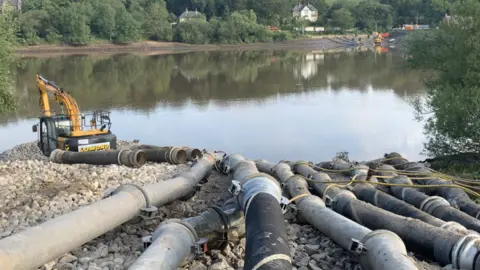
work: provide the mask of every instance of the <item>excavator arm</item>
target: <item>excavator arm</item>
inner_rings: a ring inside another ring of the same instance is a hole
[[[43,116],[51,116],[52,114],[49,101],[49,93],[53,95],[58,103],[65,108],[68,119],[72,122],[72,132],[77,133],[81,131],[80,116],[80,111],[78,106],[75,100],[66,92],[62,90],[52,82],[49,81],[39,75],[36,75],[36,80],[38,89],[40,93],[40,104]]]

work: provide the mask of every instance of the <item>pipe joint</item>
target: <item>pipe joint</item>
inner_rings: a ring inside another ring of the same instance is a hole
[[[258,173],[245,180],[242,185],[243,197],[243,208],[246,212],[247,208],[247,202],[256,195],[260,193],[266,193],[271,195],[280,203],[282,196],[282,191],[280,186],[276,180],[268,174],[262,173]]]
[[[119,165],[123,165],[137,168],[143,166],[147,161],[147,156],[145,152],[141,150],[140,150],[121,149],[118,154],[117,160]]]
[[[170,224],[177,224],[181,225],[187,229],[191,234],[196,242],[198,242],[199,238],[197,233],[193,226],[186,222],[180,219],[170,219],[168,220],[163,222],[159,224],[159,225],[152,235],[152,242],[156,240],[162,232],[164,227]]]
[[[453,268],[457,269],[461,269],[476,270],[480,268],[480,236],[475,234],[470,234],[461,238],[454,246],[451,255],[451,259]]]
[[[419,207],[419,209],[429,214],[433,214],[433,213],[437,207],[444,206],[450,206],[450,203],[445,199],[441,197],[437,196],[431,196],[429,197],[428,197],[422,201]]]
[[[343,208],[351,201],[356,199],[356,196],[351,192],[347,190],[341,190],[337,193],[332,197],[331,197],[327,194],[325,194],[324,198],[326,206],[331,206],[331,208],[335,211],[339,213],[343,213]]]

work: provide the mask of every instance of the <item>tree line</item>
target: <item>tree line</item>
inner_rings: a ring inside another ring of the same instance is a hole
[[[30,45],[49,43],[63,43],[75,45],[81,45],[104,40],[113,43],[128,43],[141,40],[172,41],[201,44],[208,43],[246,43],[279,41],[291,39],[292,35],[290,31],[272,32],[265,26],[276,26],[288,31],[311,23],[293,18],[292,7],[299,4],[298,0],[84,0],[80,1],[62,0],[23,0],[23,9],[14,14],[17,27],[17,37],[21,44]],[[342,30],[354,28],[366,32],[387,30],[394,26],[407,23],[438,24],[447,8],[444,2],[448,0],[303,0],[302,4],[311,4],[318,10],[319,18],[313,25],[330,27]],[[196,11],[203,15],[179,23],[178,18],[185,10]]]

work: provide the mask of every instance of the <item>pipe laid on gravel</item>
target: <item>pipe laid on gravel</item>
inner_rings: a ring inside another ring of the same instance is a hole
[[[448,187],[441,187],[432,189],[436,194],[444,198],[453,206],[458,208],[464,212],[478,219],[480,218],[480,205],[476,204],[473,200],[471,200],[467,193],[461,189]],[[399,169],[411,172],[416,176],[429,176],[433,174],[423,163],[410,162],[397,153],[391,153],[384,156],[387,160],[386,163],[391,165],[398,169]],[[453,184],[452,181],[448,181],[440,178],[432,178],[434,179],[418,181],[419,184],[430,185],[438,185]]]
[[[289,164],[284,163],[274,164],[261,159],[256,164],[260,171],[269,173],[276,176],[285,187],[287,187],[291,197],[298,198],[295,202],[300,213],[309,223],[345,249],[350,251],[358,255],[363,269],[382,270],[413,270],[418,269],[413,260],[409,258],[404,244],[400,238],[394,233],[384,230],[379,230],[373,231],[327,208],[322,200],[308,191],[308,185],[306,180],[298,175],[294,175]]]
[[[429,214],[445,221],[453,222],[457,222],[469,229],[480,232],[480,220],[473,217],[450,205],[448,201],[441,197],[437,196],[429,196],[415,188],[405,187],[390,187],[390,193],[396,197],[408,203]],[[383,176],[389,176],[393,177],[384,181],[390,183],[412,185],[412,181],[406,176],[400,176],[395,173],[396,171],[394,167],[390,165],[381,164],[379,167],[377,164],[370,163],[371,168],[377,170],[377,174]]]
[[[371,229],[385,229],[393,232],[400,236],[410,248],[430,257],[434,258],[442,265],[452,264],[454,268],[459,269],[477,270],[480,265],[480,235],[476,234],[468,234],[452,231],[446,231],[445,229],[433,226],[417,219],[408,218],[400,216],[356,199],[355,195],[349,191],[340,189],[335,186],[331,186],[325,191],[324,189],[325,196],[329,198],[333,210]],[[294,165],[294,170],[302,173],[303,176],[310,177],[315,181],[319,179],[323,179],[325,174],[314,170],[308,166],[300,164]],[[307,168],[312,169],[305,173]]]
[[[421,220],[434,226],[463,233],[467,233],[467,228],[458,223],[448,219],[449,223],[428,213],[423,211],[400,199],[377,189],[374,185],[359,183],[361,184],[355,184],[351,190],[355,195],[359,199],[396,214]],[[341,171],[345,176],[356,177],[355,180],[366,180],[368,176],[369,167],[365,165],[354,165],[341,160],[320,164],[321,167]],[[303,173],[314,174],[315,170],[307,166],[297,166],[299,173],[301,169],[305,172]],[[317,179],[329,179],[326,181],[330,181],[330,177],[326,174],[318,173],[316,175]],[[322,188],[318,188],[322,184],[313,183],[313,188],[317,187],[317,192],[322,192]],[[403,187],[391,187],[395,189],[397,188],[401,195]],[[372,177],[369,181],[377,181],[377,179]],[[323,189],[325,189],[326,184],[323,184]]]
[[[291,258],[282,211],[280,206],[281,196],[281,188],[277,181],[269,175],[263,173],[259,173],[253,161],[247,160],[239,154],[233,154],[225,158],[221,165],[224,173],[232,173],[234,180],[239,182],[232,182],[231,193],[239,195],[240,204],[245,213],[246,235],[245,269],[264,270],[270,269],[287,270],[292,270]]]
[[[92,204],[50,220],[0,240],[0,270],[27,270],[34,269],[68,252],[122,224],[142,213],[148,214],[155,210],[155,206],[160,206],[189,194],[195,187],[211,170],[216,160],[215,153],[205,153],[190,169],[169,180],[141,187],[134,185],[122,185],[109,197]]]
[[[158,163],[162,163],[167,162],[171,164],[182,164],[186,163],[188,158],[187,151],[188,148],[182,147],[162,147],[150,145],[137,145],[130,147],[130,149],[141,150],[145,152],[147,157],[147,161],[155,162]],[[191,149],[191,154],[197,154],[201,151],[197,149]]]
[[[221,208],[210,208],[199,215],[181,220],[175,219],[171,219],[161,223],[154,232],[152,238],[152,243],[142,254],[129,268],[129,270],[175,270],[182,265],[188,262],[194,258],[196,249],[199,245],[199,238],[206,238],[206,242],[222,238],[231,230],[235,230],[236,237],[241,237],[244,233],[244,217],[237,199],[231,199],[224,204]]]
[[[52,162],[66,164],[77,164],[79,163],[97,165],[109,165],[113,164],[124,165],[129,167],[133,167],[137,168],[143,166],[147,161],[147,156],[145,152],[141,150],[134,150],[124,149],[109,151],[76,152],[68,151],[64,151],[60,149],[56,149],[50,154],[50,159]]]

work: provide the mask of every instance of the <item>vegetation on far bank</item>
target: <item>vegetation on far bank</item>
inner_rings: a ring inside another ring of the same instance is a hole
[[[12,60],[12,55],[13,45],[15,42],[15,31],[13,22],[12,13],[6,11],[0,18],[0,114],[10,111],[15,110],[15,104],[14,99],[12,93],[12,81],[10,68],[10,64]]]
[[[437,24],[441,19],[445,11],[439,0],[407,0],[403,1],[381,0],[311,0],[302,2],[313,5],[318,11],[319,16],[316,22],[293,18],[292,9],[299,0],[143,0],[91,0],[77,1],[55,0],[24,0],[22,10],[14,14],[18,26],[17,33],[18,42],[24,45],[59,44],[83,45],[97,42],[101,40],[122,44],[141,40],[170,41],[199,44],[214,43],[227,44],[281,41],[291,39],[300,34],[299,30],[310,25],[326,27],[326,33],[339,32],[354,29],[361,32],[370,33],[375,30],[382,31],[401,24],[418,22],[425,24]],[[180,22],[179,17],[187,9],[191,11],[188,20]],[[283,31],[271,31],[270,26],[278,27]]]

